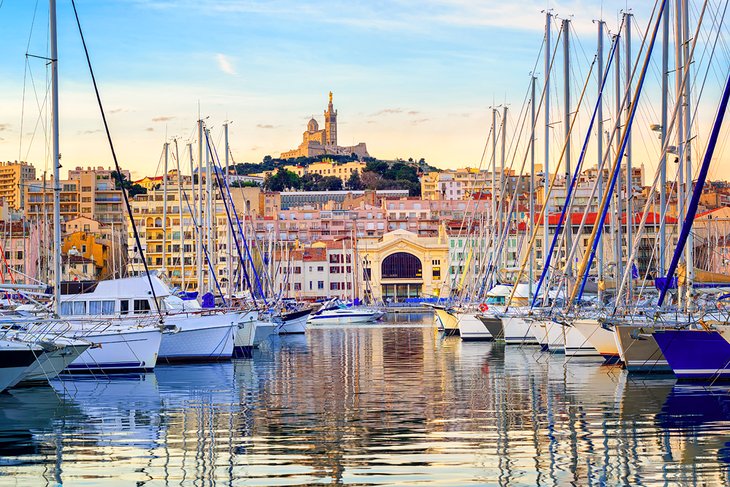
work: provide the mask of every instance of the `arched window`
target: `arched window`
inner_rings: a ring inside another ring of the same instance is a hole
[[[422,278],[422,265],[420,260],[414,255],[404,252],[397,252],[386,257],[383,261],[381,267],[381,274],[383,279],[418,279]]]

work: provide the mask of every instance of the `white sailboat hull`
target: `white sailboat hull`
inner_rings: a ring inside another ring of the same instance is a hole
[[[573,325],[597,351],[602,356],[607,360],[618,360],[619,356],[618,348],[616,342],[613,331],[603,328],[598,320],[592,319],[574,320]]]
[[[44,382],[55,378],[62,372],[75,360],[89,348],[91,344],[87,342],[67,340],[67,343],[63,343],[59,348],[46,352],[26,370],[20,383],[26,384],[38,382]]]
[[[482,322],[478,318],[475,313],[458,313],[457,316],[459,332],[461,339],[466,341],[491,340],[493,337]]]
[[[179,361],[206,361],[223,360],[231,358],[233,354],[234,338],[237,328],[238,313],[219,313],[204,315],[189,313],[183,313],[167,316],[165,320],[166,325],[173,325],[177,331],[163,333],[159,353],[159,360],[168,362]]]
[[[532,330],[532,323],[521,317],[515,316],[501,316],[503,325],[505,344],[536,344],[538,343]]]
[[[565,327],[561,324],[553,321],[549,321],[545,324],[547,339],[547,349],[552,353],[565,353]]]
[[[106,373],[129,372],[143,372],[153,370],[156,364],[162,338],[162,331],[157,327],[147,327],[143,328],[131,328],[127,330],[111,331],[99,333],[91,332],[75,336],[95,344],[83,353],[67,367],[66,372],[99,372]]]

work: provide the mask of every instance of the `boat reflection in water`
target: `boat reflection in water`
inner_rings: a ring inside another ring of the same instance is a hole
[[[251,485],[335,483],[464,485],[597,485],[671,483],[726,484],[727,478],[728,391],[676,386],[674,379],[637,380],[616,366],[598,366],[595,361],[541,353],[539,348],[445,338],[434,332],[432,315],[424,315],[419,326],[411,316],[404,326],[371,326],[315,329],[302,336],[275,337],[268,350],[254,351],[253,358],[231,362],[157,367],[154,373],[124,377],[64,377],[48,386],[17,389],[0,397],[0,474],[18,485],[58,484],[159,485]]]

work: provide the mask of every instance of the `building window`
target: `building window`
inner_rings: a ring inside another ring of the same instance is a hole
[[[318,290],[323,290],[324,288],[324,281],[318,281]]]

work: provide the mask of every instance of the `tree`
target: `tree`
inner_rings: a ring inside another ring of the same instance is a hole
[[[264,188],[269,191],[276,191],[280,192],[289,189],[299,189],[301,185],[301,180],[296,174],[280,167],[275,174],[267,176],[264,181]]]
[[[123,173],[121,174],[116,171],[112,171],[111,175],[115,182],[115,189],[119,190],[123,188],[126,190],[129,197],[133,197],[139,194],[147,194],[147,189],[138,184],[134,184],[130,181],[126,179],[125,175]]]
[[[352,172],[345,186],[349,189],[355,191],[362,190],[364,187],[362,181],[360,177],[359,171],[356,170]]]
[[[320,191],[339,191],[343,189],[342,181],[339,177],[335,176],[327,176],[323,177],[320,183]]]

